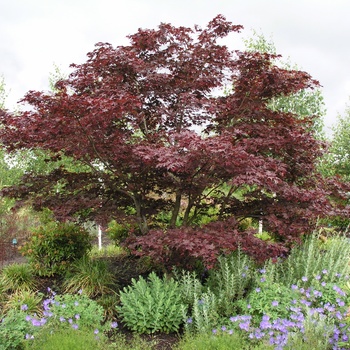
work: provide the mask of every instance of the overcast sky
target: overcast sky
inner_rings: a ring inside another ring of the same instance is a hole
[[[344,0],[0,0],[0,73],[4,78],[9,95],[6,106],[11,109],[15,107],[16,103],[28,90],[47,90],[49,73],[54,71],[54,64],[58,65],[63,72],[68,72],[70,63],[82,63],[86,61],[86,54],[94,49],[95,42],[109,42],[115,46],[128,44],[126,36],[135,33],[138,28],[156,28],[161,21],[177,25],[192,26],[197,23],[203,27],[217,15],[221,14],[234,23],[243,25],[244,29],[241,35],[235,36],[229,46],[233,49],[241,48],[239,39],[252,36],[252,29],[260,32],[268,38],[272,37],[278,52],[309,73],[322,84],[327,111],[325,122],[327,127],[333,125],[339,113],[344,113],[350,94],[350,0]]]

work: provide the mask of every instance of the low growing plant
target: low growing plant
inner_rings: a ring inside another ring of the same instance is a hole
[[[42,293],[25,290],[16,290],[15,292],[8,295],[5,299],[3,303],[3,311],[5,314],[10,310],[22,310],[28,313],[36,313],[37,315],[41,315],[41,304],[43,296]]]
[[[74,262],[68,272],[67,271],[65,280],[63,284],[64,290],[67,293],[75,293],[82,289],[86,295],[90,297],[102,296],[102,295],[115,293],[116,285],[114,275],[109,271],[107,262],[105,260],[97,259],[92,259],[86,255]]]
[[[64,274],[69,268],[70,264],[84,256],[91,248],[91,237],[85,229],[72,223],[50,222],[37,228],[32,231],[29,241],[22,246],[20,250],[26,256],[38,275],[43,276],[51,276],[55,274]]]
[[[34,326],[26,320],[26,311],[14,309],[10,309],[7,313],[5,317],[3,317],[0,323],[0,350],[6,350],[23,349],[26,335],[32,334],[30,335],[36,334],[37,330],[35,326]]]
[[[53,333],[50,329],[46,329],[40,332],[34,337],[31,339],[27,339],[25,343],[25,350],[56,350],[60,349],[65,350],[106,350],[108,345],[105,338],[106,337],[102,333],[91,330],[90,331],[71,328],[66,329],[61,329]]]
[[[158,331],[168,333],[178,331],[179,327],[182,322],[182,317],[185,307],[181,300],[181,290],[178,284],[173,278],[167,279],[165,277],[161,280],[153,271],[149,276],[147,280],[140,276],[138,280],[132,279],[132,284],[121,291],[120,296],[121,305],[117,308],[120,315],[128,328],[139,333],[154,333]]]
[[[186,335],[179,343],[175,348],[175,350],[218,350],[237,349],[241,350],[256,349],[249,346],[249,342],[238,333],[227,333],[221,332],[217,333],[214,329],[214,334],[213,332],[197,334],[198,335]]]
[[[29,264],[24,263],[20,264],[19,263],[15,263],[7,266],[2,269],[0,277],[0,282],[3,291],[8,291],[13,292],[17,290],[24,290],[28,291],[36,289],[36,282],[34,274],[32,268]]]
[[[44,301],[44,308],[50,316],[50,324],[54,326],[59,327],[66,325],[70,327],[76,324],[79,329],[83,328],[92,329],[99,328],[100,332],[103,329],[102,324],[104,317],[104,312],[103,307],[99,305],[96,301],[89,298],[88,296],[81,292],[82,293],[72,294],[54,295],[53,298]]]

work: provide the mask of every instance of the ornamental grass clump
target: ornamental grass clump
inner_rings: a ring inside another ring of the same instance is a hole
[[[76,293],[80,290],[83,290],[88,297],[96,297],[110,294],[114,294],[117,287],[115,280],[115,276],[109,271],[107,261],[100,259],[93,259],[86,255],[74,262],[66,273],[66,277],[63,285],[65,293]]]
[[[32,267],[28,264],[24,263],[18,264],[20,263],[13,263],[3,268],[1,272],[0,278],[0,282],[3,291],[14,292],[18,290],[27,291],[32,291],[36,289],[36,283],[34,273]]]
[[[158,331],[168,333],[178,331],[183,319],[183,315],[186,308],[181,299],[181,290],[179,284],[172,278],[168,279],[165,277],[161,280],[153,271],[149,276],[147,280],[140,276],[138,280],[132,279],[132,284],[124,289],[120,293],[120,300],[121,304],[117,309],[119,314],[129,329],[138,333],[154,333]]]

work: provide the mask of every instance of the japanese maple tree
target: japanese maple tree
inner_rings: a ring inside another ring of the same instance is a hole
[[[231,51],[219,41],[241,30],[242,26],[234,25],[219,14],[205,29],[178,27],[163,23],[155,30],[140,30],[130,37],[130,45],[114,47],[107,43],[98,43],[84,64],[73,64],[74,72],[66,79],[60,80],[52,93],[29,91],[22,101],[31,107],[20,114],[1,110],[0,140],[9,151],[21,149],[40,149],[47,153],[47,162],[56,164],[49,172],[25,174],[20,185],[3,189],[2,194],[18,199],[20,203],[30,201],[35,208],[49,207],[59,219],[76,218],[106,222],[111,219],[137,224],[140,235],[129,240],[130,248],[142,247],[142,254],[167,255],[166,251],[176,251],[181,256],[201,257],[210,263],[219,252],[231,251],[239,245],[258,258],[280,254],[288,244],[314,228],[317,217],[348,210],[340,201],[331,201],[330,197],[344,198],[341,186],[335,182],[326,182],[316,171],[316,160],[321,156],[324,146],[312,133],[313,116],[303,117],[269,108],[271,99],[296,93],[302,89],[318,87],[318,83],[305,72],[280,68],[274,64],[278,56],[266,53]],[[239,221],[246,217],[263,218],[265,228],[277,239],[275,244],[263,242],[255,237],[253,230],[241,231]],[[209,212],[213,213],[207,225],[200,225],[198,218]],[[168,220],[160,220],[160,214],[168,214]]]

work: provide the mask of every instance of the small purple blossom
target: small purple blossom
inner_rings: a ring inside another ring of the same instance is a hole
[[[21,304],[21,310],[24,311],[28,310],[28,305],[27,304],[23,304],[22,306]]]
[[[276,306],[278,306],[279,302],[275,300],[276,301],[274,301],[270,304],[275,307]]]
[[[116,322],[112,322],[111,324],[111,328],[113,328],[113,329],[118,327],[118,323]]]

